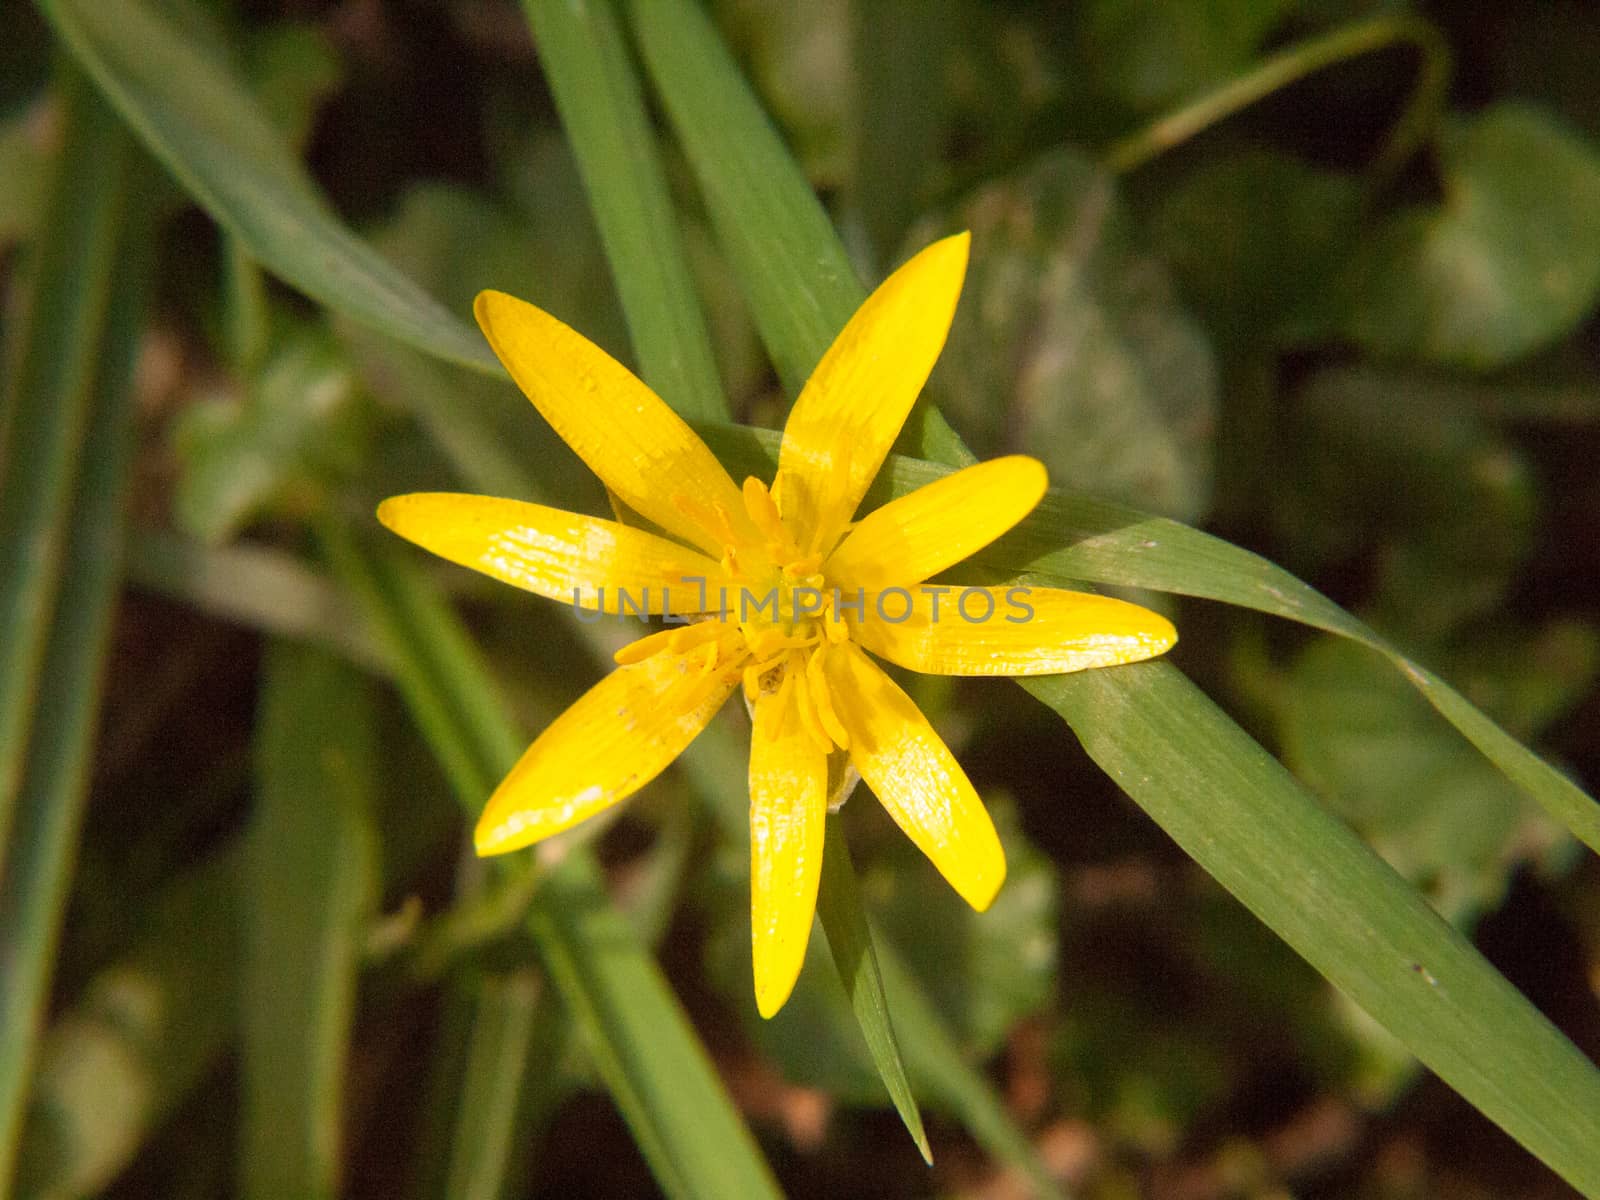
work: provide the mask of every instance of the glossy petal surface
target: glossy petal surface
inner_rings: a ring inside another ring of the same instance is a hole
[[[954,756],[912,700],[894,681],[852,644],[846,643],[827,652],[826,670],[836,712],[850,735],[850,758],[889,814],[964,899],[979,911],[987,908],[1005,877],[1004,853],[989,815]]]
[[[874,589],[916,584],[961,561],[1004,534],[1035,507],[1047,488],[1046,470],[1037,460],[1018,454],[970,466],[877,508],[855,525],[828,560],[824,570],[829,580],[842,587]]]
[[[701,554],[654,534],[614,522],[520,501],[451,493],[416,493],[386,499],[378,509],[379,520],[394,532],[448,560],[545,597],[589,609],[617,613],[624,594],[631,602],[630,614],[643,610],[659,615],[665,600],[673,613],[691,613],[699,610],[703,590],[692,581],[714,579],[719,565]]]
[[[904,592],[869,596],[866,606],[870,618],[857,624],[852,633],[864,647],[898,665],[928,674],[1018,676],[1063,673],[1140,661],[1162,654],[1176,642],[1177,632],[1167,619],[1149,609],[1110,597],[1061,589],[1030,587],[996,588],[922,585]],[[874,618],[881,600],[882,609],[893,618],[909,607],[908,619],[900,623]]]
[[[535,740],[494,793],[476,828],[475,843],[479,854],[497,854],[525,847],[562,831],[636,792],[666,768],[695,738],[725,702],[738,680],[738,658],[723,659],[724,644],[712,643],[685,654],[659,654],[639,664],[615,669],[574,703]]]
[[[762,1017],[774,1015],[789,997],[802,966],[813,922],[823,853],[827,774],[827,756],[801,723],[793,688],[761,696],[755,704],[749,771],[750,809],[752,944],[755,994]]]
[[[802,536],[802,551],[827,554],[834,546],[886,456],[943,347],[965,273],[970,237],[963,233],[929,245],[888,278],[857,311],[820,361],[793,407],[785,427],[775,494],[785,522]]]
[[[741,537],[755,541],[736,485],[699,437],[645,384],[603,350],[543,310],[503,293],[485,290],[477,298],[474,312],[487,340],[511,376],[554,429],[610,489],[630,507],[669,532],[718,556],[724,544],[696,513],[721,514]]]

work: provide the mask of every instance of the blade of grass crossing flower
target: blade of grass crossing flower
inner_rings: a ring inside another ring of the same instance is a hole
[[[932,1165],[932,1155],[892,1025],[874,941],[861,901],[855,873],[836,813],[826,819],[826,837],[817,909],[834,961],[876,1067],[896,1109],[926,1162]]]
[[[547,871],[528,926],[588,1052],[664,1191],[674,1197],[727,1197],[734,1200],[778,1194],[770,1172],[707,1059],[704,1048],[660,972],[625,919],[610,903],[593,857],[576,846]],[[465,810],[472,816],[521,752],[522,742],[498,705],[488,674],[453,612],[402,559],[377,568],[372,553],[331,524],[323,531],[334,570],[352,589],[389,651],[403,696],[448,771]],[[475,719],[488,720],[487,734],[471,728]]]
[[[1224,884],[1244,895],[1254,911],[1481,1110],[1584,1191],[1600,1194],[1600,1073],[1374,854],[1329,817],[1279,765],[1168,664],[1158,662],[1024,682],[1070,722],[1100,762]],[[642,52],[689,156],[730,257],[752,244],[767,247],[768,283],[748,293],[774,358],[796,365],[816,361],[857,300],[836,268],[843,250],[702,13],[689,4],[662,0],[632,7]],[[964,460],[960,446],[930,446],[930,456],[955,464]],[[1316,881],[1319,906],[1300,900],[1305,880]],[[1435,963],[1444,964],[1451,981],[1434,987]],[[1219,828],[1218,797],[1231,817]],[[1273,831],[1264,841],[1251,836],[1252,828]],[[699,101],[714,95],[715,110]]]
[[[544,71],[572,144],[613,273],[643,377],[685,418],[726,419],[728,414],[707,329],[696,298],[675,215],[643,101],[610,0],[574,5],[561,0],[522,0]]]
[[[1124,668],[1022,681],[1022,685],[1065,718],[1091,755],[1188,853],[1330,980],[1407,1045],[1423,1062],[1586,1195],[1600,1194],[1600,1073],[1400,877],[1372,853],[1343,823],[1312,802],[1292,776],[1169,663],[1153,662]]]
[[[141,0],[39,0],[38,6],[70,52],[150,150],[173,173],[196,202],[271,271],[316,300],[418,348],[476,369],[496,373],[498,366],[474,331],[445,310],[340,222],[259,104],[202,42],[187,38],[157,9]]]
[[[343,1082],[364,937],[378,885],[371,785],[377,765],[374,700],[367,678],[320,649],[280,642],[269,647],[257,732],[257,790],[248,842],[241,992],[241,1194],[246,1197],[334,1197],[340,1177]]]
[[[42,469],[63,472],[62,492],[49,503],[30,495],[18,506],[27,518],[6,532],[5,545],[54,548],[42,563],[25,554],[9,560],[3,572],[12,583],[19,573],[39,594],[28,620],[5,630],[4,643],[35,641],[25,684],[8,688],[3,704],[10,711],[4,805],[12,814],[10,835],[0,840],[0,1075],[0,1188],[12,1172],[86,796],[99,700],[99,682],[109,641],[120,570],[123,504],[132,426],[130,379],[143,316],[149,261],[139,161],[87,86],[68,80],[63,168],[43,251],[23,359],[54,353],[77,359],[78,383],[42,398],[82,409],[54,434],[72,443],[49,468],[24,455],[31,435],[13,422],[43,417],[28,404],[8,402],[7,491],[45,485],[34,475]],[[104,222],[115,232],[98,238],[84,277],[63,277],[64,233]],[[103,279],[104,255],[118,266],[109,285]],[[76,184],[97,183],[93,193],[76,193]]]

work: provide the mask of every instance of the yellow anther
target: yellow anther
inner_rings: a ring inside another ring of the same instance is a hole
[[[670,650],[673,637],[680,631],[676,629],[669,629],[653,633],[628,644],[617,650],[613,655],[615,663],[625,666],[641,662],[664,650]]]
[[[683,654],[710,642],[714,652],[716,641],[727,631],[721,623],[714,621],[705,621],[657,631],[624,646],[614,653],[614,660],[620,665],[632,665],[662,652]]]

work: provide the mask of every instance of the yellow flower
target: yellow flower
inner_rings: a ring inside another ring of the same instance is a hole
[[[481,329],[510,374],[547,420],[620,500],[661,532],[514,500],[450,494],[411,494],[386,500],[377,515],[392,530],[441,556],[542,596],[609,613],[664,612],[690,619],[628,645],[615,655],[620,667],[588,691],[536,739],[490,799],[475,834],[480,855],[516,850],[560,832],[639,790],[673,762],[741,685],[754,719],[749,768],[754,978],[758,1009],[768,1017],[784,1004],[798,975],[811,928],[820,873],[830,756],[845,756],[900,827],[974,909],[985,910],[1005,877],[1004,857],[992,823],[970,782],[926,717],[864,650],[912,670],[951,675],[1034,675],[1125,663],[1160,655],[1177,639],[1168,620],[1113,598],[1054,589],[942,588],[925,582],[1006,532],[1035,506],[1047,487],[1043,465],[1021,455],[973,465],[852,520],[943,346],[965,273],[969,238],[964,233],[929,246],[891,276],[859,309],[818,365],[788,417],[773,485],[748,477],[740,488],[683,420],[621,364],[544,311],[502,293],[482,292],[474,307]]]

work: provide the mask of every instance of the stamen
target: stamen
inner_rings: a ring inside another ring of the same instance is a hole
[[[649,634],[622,647],[614,653],[613,658],[618,665],[627,666],[641,662],[670,647],[671,639],[681,630],[675,629],[668,629]]]
[[[736,540],[728,513],[720,502],[714,502],[708,507],[704,502],[678,492],[672,496],[672,505],[696,523],[716,541],[726,547],[731,547]]]
[[[796,703],[803,726],[816,745],[826,753],[832,748],[832,741],[819,719],[814,707],[806,671],[799,661],[799,655],[795,654],[785,680],[792,679],[796,690]]]
[[[662,652],[682,654],[708,643],[714,643],[728,630],[718,621],[704,621],[693,624],[657,631],[624,646],[613,654],[614,660],[620,665],[632,665]]]
[[[849,749],[849,735],[837,716],[831,701],[831,691],[823,671],[824,649],[820,648],[811,655],[806,670],[808,689],[819,721],[833,743],[841,749]]]

